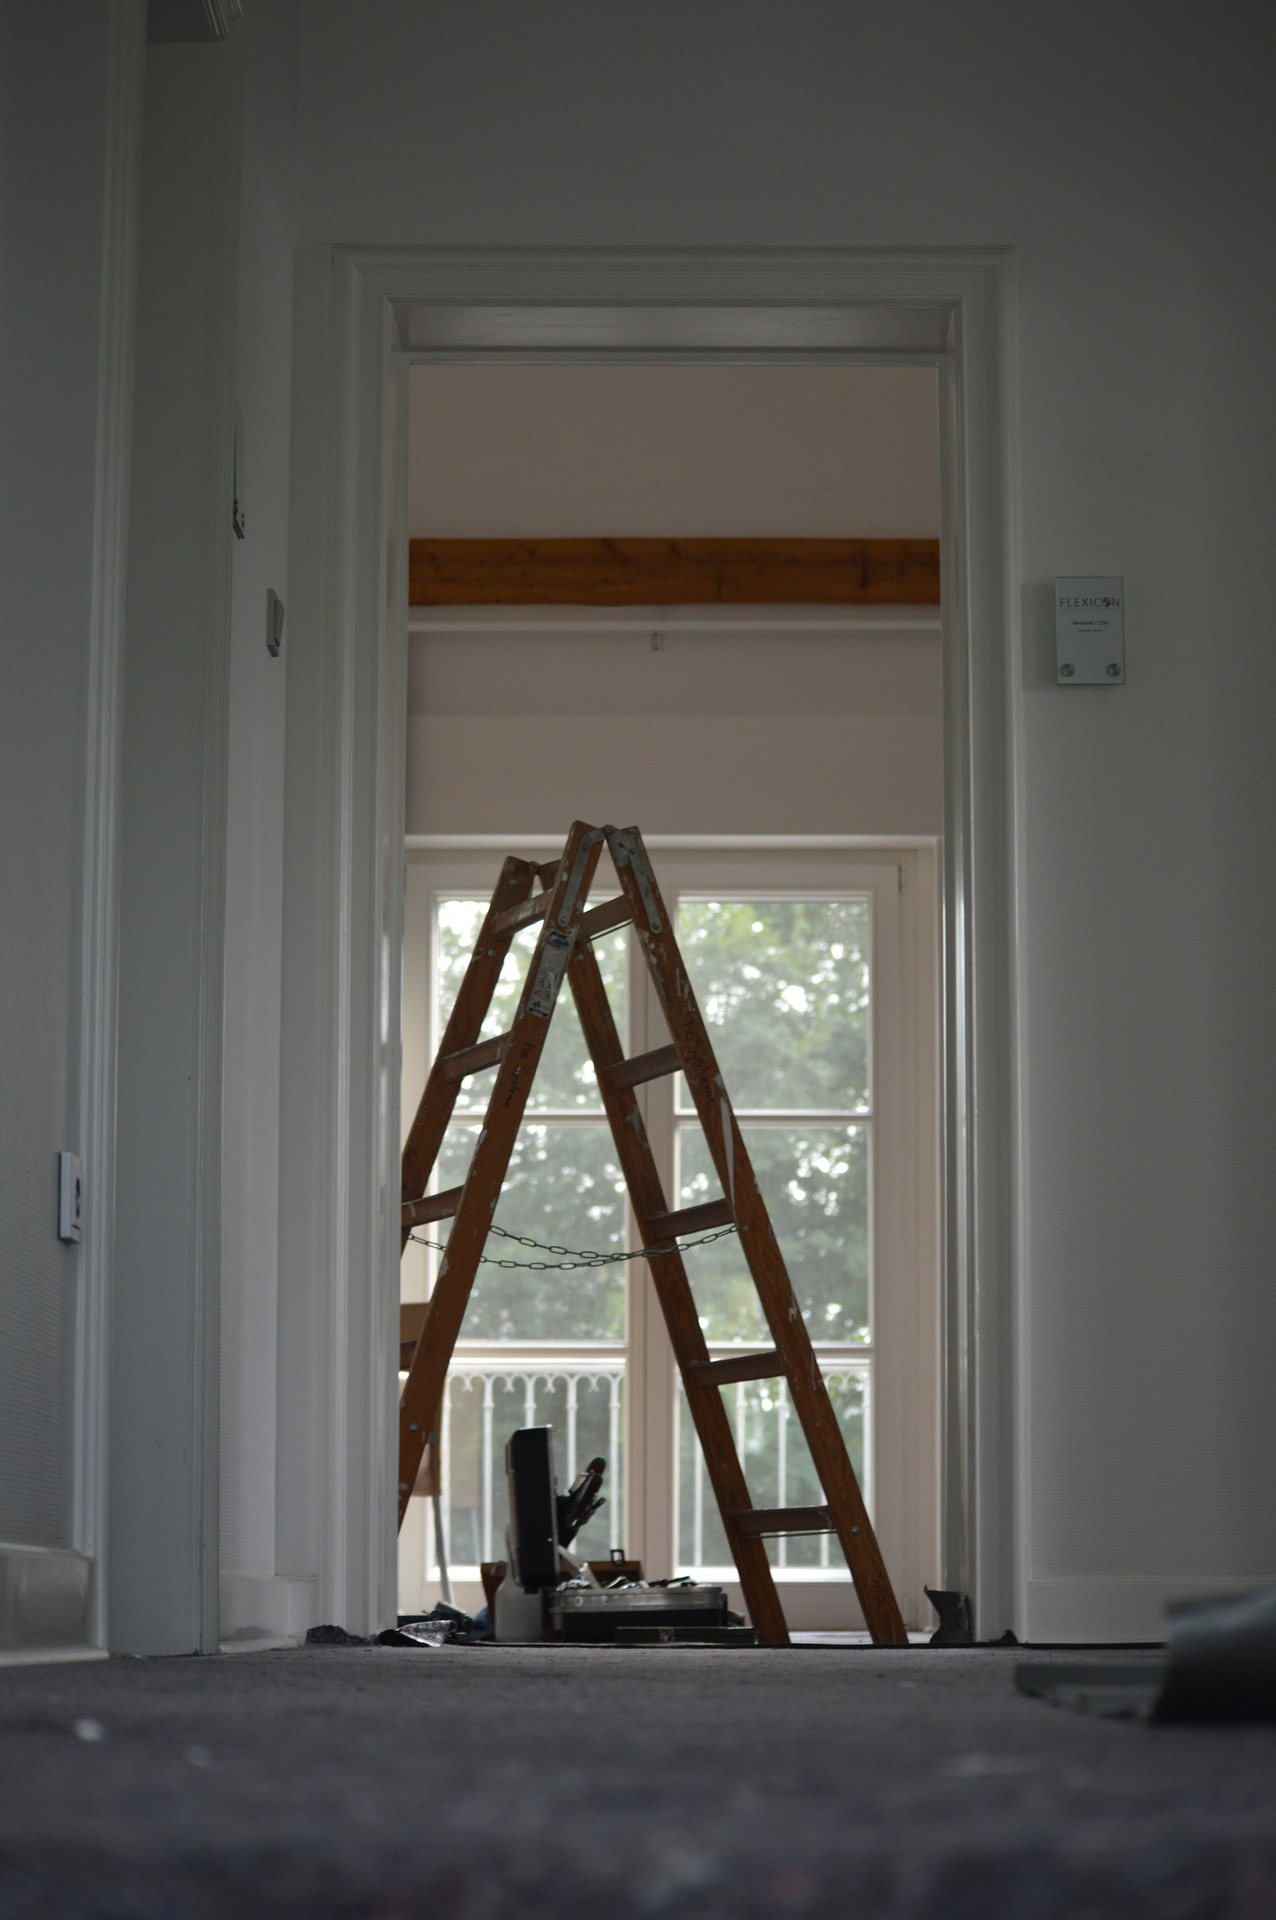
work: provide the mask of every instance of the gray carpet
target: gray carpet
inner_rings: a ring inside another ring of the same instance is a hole
[[[784,1916],[926,1916],[926,1920],[1254,1920],[1276,1912],[1276,1727],[1184,1729],[1085,1718],[1016,1695],[1011,1652],[802,1648],[786,1651],[482,1649],[323,1651],[0,1670],[0,1915],[128,1920],[211,1920],[212,1916],[481,1920],[694,1916],[696,1920],[784,1920]],[[77,1737],[75,1722],[95,1722],[101,1737]]]

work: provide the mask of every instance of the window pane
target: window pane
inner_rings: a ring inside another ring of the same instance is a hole
[[[823,1505],[824,1497],[803,1433],[788,1401],[787,1382],[765,1381],[738,1384],[724,1389],[724,1403],[731,1422],[754,1507]],[[702,1455],[680,1383],[678,1397],[678,1487],[677,1552],[679,1572],[730,1566],[731,1558],[712,1488],[704,1471]],[[851,1460],[871,1509],[871,1489],[867,1483],[864,1442],[869,1366],[825,1367],[825,1379]],[[845,1573],[845,1563],[836,1536],[804,1535],[767,1540],[768,1556],[773,1566],[797,1569],[828,1569]]]
[[[565,982],[554,1012],[528,1104],[530,1110],[601,1110],[595,1077],[569,986]],[[449,1017],[487,909],[486,901],[458,898],[440,899],[437,909],[436,1031],[441,1034]],[[479,1037],[490,1038],[509,1030],[540,929],[534,925],[515,936]],[[593,942],[619,1032],[626,1033],[627,935],[623,929]],[[490,1094],[493,1069],[462,1081],[456,1111],[484,1110]]]
[[[678,912],[679,942],[731,1100],[738,1109],[858,1109],[869,1105],[870,901],[866,895],[840,899],[804,900],[682,899]],[[690,1098],[680,1075],[677,1102],[686,1111]]]
[[[496,1213],[497,1225],[541,1242],[595,1251],[622,1250],[625,1232],[624,1187],[607,1124],[559,1125],[527,1124],[520,1130]],[[548,1340],[624,1340],[624,1265],[566,1272],[510,1271],[481,1264],[463,1325],[461,1339]],[[442,1190],[462,1183],[480,1130],[474,1125],[452,1125],[447,1132],[437,1164],[435,1186]],[[491,1237],[487,1254],[524,1261],[555,1258]],[[430,1241],[446,1241],[447,1222],[421,1230]]]
[[[743,1123],[741,1129],[808,1329],[814,1342],[858,1342],[869,1338],[868,1128],[864,1125],[793,1127]],[[735,1235],[688,1253],[687,1268],[708,1342],[770,1341],[756,1292]],[[695,1124],[679,1127],[679,1206],[689,1206],[720,1197],[721,1188],[700,1129]]]

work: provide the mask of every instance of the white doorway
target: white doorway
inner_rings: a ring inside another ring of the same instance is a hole
[[[933,607],[414,608],[410,620],[402,1115],[409,1122],[503,848],[551,858],[573,816],[633,824],[653,835],[658,879],[686,924],[684,950],[703,1005],[735,1007],[714,1044],[742,1070],[728,1077],[910,1626],[927,1624],[923,1584],[939,1581],[938,851],[943,790],[940,632]],[[582,368],[521,364],[417,366],[411,374],[410,533],[425,537],[599,535],[936,537],[939,524],[938,391],[930,368],[616,365]],[[565,1478],[596,1451],[612,1462],[610,1504],[587,1544],[596,1557],[621,1546],[655,1576],[684,1572],[731,1581],[658,1310],[641,1266],[579,1280],[494,1265],[480,1271],[444,1408],[445,1526],[462,1599],[478,1604],[478,1561],[503,1557],[502,1445],[512,1425],[551,1421]],[[533,1143],[510,1174],[497,1223],[553,1243],[635,1245],[598,1100],[581,1091],[586,1052],[576,1035],[577,1062],[533,1096]],[[757,1383],[730,1396],[738,1444],[761,1504],[820,1498],[783,1395]],[[773,1556],[791,1626],[848,1627],[860,1619],[835,1542],[778,1542]],[[643,1090],[665,1190],[691,1203],[705,1177],[673,1081]],[[710,1343],[756,1340],[729,1247],[697,1252]],[[770,1073],[749,1071],[738,1036],[815,1032],[796,1012],[828,971],[822,1029],[833,1054],[807,1085],[792,1049],[770,1047]],[[411,1502],[400,1546],[400,1607],[412,1611],[437,1597],[432,1530],[422,1498]],[[657,1047],[655,1002],[620,933],[603,959],[616,976],[629,1051]],[[461,1180],[487,1092],[478,1080],[454,1123],[438,1177],[445,1187]],[[426,1299],[437,1254],[410,1246],[403,1265],[405,1303]],[[730,957],[731,982],[696,977],[712,949]],[[748,944],[772,957],[760,994]],[[832,1070],[858,1053],[863,1069]]]
[[[943,571],[944,1260],[941,1530],[945,1584],[971,1589],[982,1632],[996,1633],[1015,1619],[1017,1574],[1014,1289],[1015,1056],[1011,810],[1015,709],[1009,581],[1012,415],[1001,332],[1009,287],[1002,253],[829,253],[527,255],[329,248],[309,256],[298,284],[293,535],[323,561],[292,582],[295,649],[289,703],[281,1212],[293,1224],[281,1250],[280,1311],[291,1331],[280,1365],[277,1476],[280,1569],[313,1582],[322,1614],[357,1627],[382,1624],[394,1613],[394,1357],[397,1346],[398,1023],[401,994],[408,368],[419,360],[902,361],[938,371]]]

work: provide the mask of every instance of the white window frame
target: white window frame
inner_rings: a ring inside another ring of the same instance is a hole
[[[682,896],[832,897],[868,893],[872,902],[872,1138],[870,1203],[873,1291],[870,1346],[872,1381],[866,1442],[868,1497],[888,1567],[909,1626],[927,1625],[930,1610],[921,1587],[936,1583],[938,1566],[939,1236],[938,947],[936,859],[933,846],[830,847],[811,843],[783,847],[684,847],[655,854],[656,875],[671,913]],[[653,1572],[675,1569],[675,1365],[650,1280],[631,1291],[632,1351],[644,1367],[641,1382],[632,1361],[629,1406],[636,1412],[642,1394],[645,1467],[627,1510],[634,1549]],[[792,1629],[859,1627],[863,1622],[836,1549],[833,1580],[796,1569],[776,1570],[786,1616]],[[648,1132],[673,1205],[675,1082],[666,1078],[640,1089]],[[668,1038],[644,967],[645,990],[634,992],[634,1051],[648,1051]],[[637,1441],[627,1456],[637,1466]]]
[[[815,841],[724,846],[707,843],[664,847],[651,843],[657,877],[670,908],[683,895],[811,897],[867,893],[872,899],[872,1176],[870,1202],[873,1282],[868,1492],[881,1544],[908,1625],[921,1628],[930,1618],[922,1586],[936,1583],[939,1565],[940,1185],[938,870],[934,843],[832,845]],[[675,1369],[666,1329],[645,1267],[636,1262],[627,1295],[625,1546],[654,1578],[674,1572],[676,1513]],[[402,1112],[409,1124],[430,1063],[434,904],[442,894],[488,895],[500,860],[495,849],[410,850],[406,864]],[[848,1580],[791,1569],[777,1572],[786,1617],[794,1630],[857,1627],[863,1623]],[[412,1502],[400,1543],[400,1604],[417,1606],[427,1578],[432,1546],[423,1501]],[[644,1052],[667,1038],[646,969],[630,946],[628,1052]],[[673,1191],[674,1080],[647,1083],[639,1095],[666,1192]],[[409,1248],[403,1264],[403,1300],[425,1298],[425,1255]],[[518,852],[552,858],[554,845],[518,843]],[[459,1603],[480,1604],[478,1589],[462,1584]],[[425,992],[411,990],[424,971]]]

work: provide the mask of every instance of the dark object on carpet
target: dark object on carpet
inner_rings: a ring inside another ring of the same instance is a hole
[[[1016,1647],[1021,1644],[1013,1630],[1007,1629],[997,1639],[980,1643],[987,1647],[1002,1648]]]
[[[432,1628],[423,1624],[406,1628],[396,1627],[382,1631],[375,1638],[375,1645],[411,1648],[436,1648],[448,1643],[452,1636],[448,1623],[440,1623]]]
[[[1058,1704],[1113,1717],[1131,1716],[1165,1722],[1276,1722],[1276,1588],[1253,1594],[1179,1603],[1168,1609],[1168,1646],[1165,1654],[1066,1664],[1019,1663],[1015,1677],[1018,1689]]]
[[[974,1642],[973,1625],[969,1597],[961,1592],[946,1590],[933,1590],[927,1587],[923,1589],[939,1617],[939,1625],[928,1644],[939,1647],[973,1646]]]
[[[468,1645],[492,1640],[492,1633],[489,1610],[485,1607],[474,1617],[446,1601],[440,1601],[427,1613],[398,1614],[397,1629],[406,1634],[424,1630],[422,1640],[395,1641],[379,1635],[379,1644],[439,1644],[443,1643]]]
[[[1169,1608],[1169,1655],[1164,1684],[1152,1715],[1159,1720],[1194,1721],[1276,1721],[1276,1588],[1260,1593],[1180,1603]]]
[[[444,1602],[440,1602],[427,1614],[398,1615],[396,1626],[380,1633],[371,1640],[351,1633],[334,1623],[311,1627],[304,1638],[307,1646],[343,1648],[356,1648],[374,1645],[408,1648],[436,1647],[445,1644],[470,1644],[491,1638],[490,1626],[486,1627],[461,1610]]]
[[[395,1627],[376,1635],[376,1644],[383,1646],[412,1647],[436,1647],[446,1644],[468,1645],[492,1638],[489,1625],[481,1624],[462,1610],[441,1600],[428,1613],[400,1614]]]

